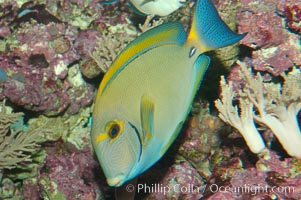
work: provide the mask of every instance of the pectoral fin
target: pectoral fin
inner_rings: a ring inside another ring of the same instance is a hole
[[[144,95],[141,97],[140,110],[141,122],[143,131],[143,135],[142,140],[143,145],[146,145],[148,140],[153,137],[154,133],[154,104],[152,100],[146,95]]]

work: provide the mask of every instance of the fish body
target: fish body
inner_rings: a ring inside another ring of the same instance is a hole
[[[192,26],[188,37],[181,23],[175,22],[167,22],[144,33],[126,47],[116,59],[102,80],[95,102],[91,134],[92,144],[110,186],[120,186],[127,181],[134,178],[149,168],[162,157],[177,136],[190,110],[192,102],[207,68],[210,62],[210,58],[202,53],[207,51],[232,44],[243,38],[245,34],[240,35],[232,32],[220,18],[212,3],[208,0],[200,0],[197,4]]]
[[[131,8],[138,13],[144,15],[153,15],[164,16],[168,15],[176,10],[185,4],[187,2],[184,0],[130,0],[129,3]]]

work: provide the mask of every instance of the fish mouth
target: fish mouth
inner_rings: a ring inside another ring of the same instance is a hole
[[[123,176],[125,175],[120,175],[114,178],[108,179],[107,180],[108,185],[113,187],[117,187],[121,186],[124,182],[125,177]]]

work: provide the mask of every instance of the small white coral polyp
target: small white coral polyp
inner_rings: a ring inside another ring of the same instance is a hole
[[[254,123],[255,122],[264,127],[268,128],[272,131],[289,155],[301,158],[301,135],[297,117],[301,109],[301,70],[297,67],[292,68],[292,70],[286,74],[282,72],[283,83],[268,82],[264,82],[262,76],[258,73],[254,76],[251,71],[251,69],[248,69],[245,63],[239,62],[240,68],[240,76],[245,82],[240,89],[234,91],[232,82],[230,80],[227,84],[223,76],[221,80],[221,99],[216,100],[215,104],[219,112],[219,117],[224,121],[237,129],[241,134],[252,152],[258,153],[265,148],[264,142]],[[234,99],[239,101],[239,106],[233,106]]]

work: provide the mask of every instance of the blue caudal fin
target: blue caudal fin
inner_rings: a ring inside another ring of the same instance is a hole
[[[203,52],[227,46],[235,43],[242,39],[247,33],[242,34],[238,34],[232,31],[222,20],[218,14],[214,6],[210,0],[199,0],[197,3],[192,26],[189,34],[188,41],[195,43],[198,48]]]

